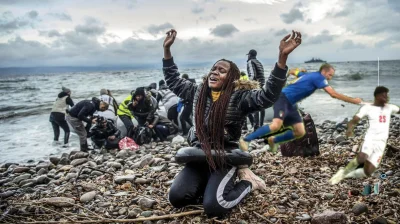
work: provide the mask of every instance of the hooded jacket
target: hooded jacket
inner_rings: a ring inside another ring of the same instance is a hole
[[[247,71],[249,76],[251,80],[255,80],[259,82],[260,83],[260,87],[263,87],[265,83],[264,69],[263,66],[259,60],[254,56],[250,56],[247,62]]]
[[[151,93],[147,92],[144,99],[135,106],[133,106],[133,99],[134,101],[136,95],[135,92],[133,92],[131,101],[128,107],[131,111],[133,115],[138,121],[139,122],[144,121],[144,120],[150,124],[156,125],[158,121],[158,115],[156,112],[158,106],[157,102],[155,98],[151,96]]]
[[[276,64],[263,88],[260,89],[258,83],[254,81],[239,80],[235,81],[235,89],[230,98],[226,112],[224,129],[225,135],[225,145],[237,147],[237,142],[241,135],[241,128],[243,120],[246,119],[247,114],[266,108],[270,107],[277,101],[286,81],[286,75],[287,69],[281,69]],[[195,107],[203,84],[197,85],[189,81],[179,78],[178,68],[175,64],[172,58],[167,60],[163,60],[163,67],[164,77],[169,88],[178,96],[183,99],[194,99],[193,104],[193,120],[195,125]],[[191,145],[199,145],[198,139],[195,132],[195,126],[193,126],[188,138]],[[211,94],[209,95],[204,113],[208,113],[212,103]]]
[[[72,108],[74,105],[74,104],[69,94],[68,94],[63,91],[58,94],[58,97],[54,103],[52,108],[51,112],[63,113],[64,114],[66,113],[67,105],[71,106]]]
[[[69,110],[69,115],[72,117],[78,118],[80,120],[90,124],[91,122],[92,121],[88,118],[89,116],[91,117],[98,109],[99,111],[100,101],[98,98],[94,97],[93,96],[92,100],[84,100],[79,102],[73,107]]]

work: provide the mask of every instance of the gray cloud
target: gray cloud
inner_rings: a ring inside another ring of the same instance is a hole
[[[301,3],[297,3],[297,4],[293,6],[293,8],[288,12],[290,13],[284,13],[280,15],[280,16],[284,23],[290,24],[296,21],[297,20],[304,21],[304,16],[302,12],[298,9],[298,8],[303,5]]]
[[[254,18],[248,17],[250,18],[245,18],[244,21],[251,23],[258,23],[258,21]]]
[[[16,30],[28,27],[33,26],[33,25],[38,14],[36,11],[32,11],[28,12],[25,16],[21,17],[14,17],[11,11],[6,11],[1,14],[0,19],[0,35],[4,35],[13,33]]]
[[[154,36],[156,36],[161,33],[165,33],[168,29],[172,29],[173,27],[174,26],[170,23],[169,22],[159,25],[154,25],[154,24],[149,26],[147,29],[148,32]]]
[[[199,20],[206,21],[218,20],[216,19],[218,18],[214,15],[209,15],[211,16],[203,16],[199,17]]]
[[[351,9],[347,7],[345,9],[341,11],[334,14],[333,17],[335,18],[347,16],[351,13]]]
[[[328,30],[324,30],[321,32],[322,33],[315,36],[313,36],[308,39],[301,38],[304,39],[304,44],[320,44],[333,41],[334,35],[330,35],[329,31]]]
[[[351,40],[345,40],[342,44],[342,49],[361,49],[367,47],[364,45],[359,43],[355,43]]]
[[[232,24],[223,24],[216,26],[217,27],[211,29],[211,34],[218,37],[226,37],[230,36],[234,33],[240,31]]]
[[[400,42],[398,36],[391,36],[383,40],[376,43],[375,46],[375,47],[380,48],[384,48],[388,46],[390,46],[394,44],[396,44]]]
[[[58,37],[62,36],[61,32],[60,34],[59,31],[55,30],[50,30],[48,31],[38,31],[40,36],[46,36],[51,38],[54,37]]]
[[[276,32],[275,31],[275,36],[281,36],[289,34],[289,31],[285,29],[282,29],[280,30]]]
[[[220,13],[228,8],[224,7],[220,7],[218,10],[219,14]]]
[[[89,17],[90,18],[86,18],[85,23],[82,25],[78,25],[75,27],[75,31],[78,33],[82,33],[83,34],[96,36],[105,33],[106,30],[104,24],[103,24],[95,18]]]
[[[197,6],[193,8],[192,7],[191,12],[195,14],[199,14],[203,12],[204,12],[204,8],[201,8]]]
[[[396,0],[388,0],[388,3],[391,9],[397,12],[400,12],[400,1]]]
[[[72,21],[72,19],[70,15],[66,13],[49,13],[49,15],[59,19],[59,20],[66,21]]]
[[[38,12],[33,10],[29,12],[28,15],[31,19],[34,19],[38,17]]]

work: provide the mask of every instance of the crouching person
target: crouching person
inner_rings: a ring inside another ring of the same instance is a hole
[[[178,133],[178,127],[171,121],[167,118],[160,115],[157,123],[154,129],[155,132],[158,139],[159,137],[160,141],[166,141],[168,136],[173,135]]]
[[[193,99],[193,111],[194,125],[188,135],[189,144],[191,147],[181,148],[175,156],[177,162],[185,165],[182,171],[177,175],[172,184],[169,194],[169,201],[174,207],[179,208],[192,204],[203,203],[205,213],[210,217],[223,217],[247,195],[253,190],[265,188],[265,183],[251,172],[249,168],[244,167],[251,165],[252,159],[251,155],[238,149],[238,141],[241,135],[241,127],[244,119],[249,114],[265,108],[271,107],[278,98],[285,83],[287,70],[286,61],[288,56],[301,42],[301,34],[294,31],[292,39],[289,34],[281,41],[279,59],[267,81],[262,89],[258,89],[259,82],[240,80],[240,71],[235,63],[222,59],[215,63],[208,74],[200,85],[181,78],[171,54],[170,48],[174,41],[177,34],[175,30],[170,30],[164,42],[164,53],[163,66],[164,78],[170,90],[183,100]],[[240,181],[235,181],[238,176]]]
[[[118,148],[118,143],[120,139],[120,132],[114,124],[112,120],[105,119],[104,117],[98,117],[96,120],[96,126],[92,127],[88,135],[91,139],[94,144],[94,146],[98,148],[102,148],[103,146],[107,149],[113,149]]]

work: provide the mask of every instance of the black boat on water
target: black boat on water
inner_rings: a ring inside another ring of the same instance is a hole
[[[313,58],[310,60],[304,62],[307,63],[325,63],[327,62],[319,58]]]

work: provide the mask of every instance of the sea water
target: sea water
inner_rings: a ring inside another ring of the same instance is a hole
[[[64,148],[53,144],[53,131],[49,119],[51,108],[62,86],[66,87],[71,89],[74,103],[94,97],[98,97],[100,88],[110,89],[119,104],[134,89],[141,86],[147,86],[151,83],[156,82],[163,78],[162,69],[150,69],[146,70],[132,70],[93,72],[63,72],[59,73],[4,75],[0,76],[0,164],[7,162],[22,162],[46,160],[51,155],[57,155],[74,150],[80,150],[77,136],[71,132],[70,147]],[[329,83],[337,92],[354,97],[360,97],[364,100],[372,102],[374,89],[378,84],[378,65],[376,61],[368,62],[349,62],[331,63],[336,69],[335,75]],[[331,120],[339,122],[346,118],[351,118],[357,111],[359,106],[350,104],[332,98],[322,90],[317,90],[313,95],[299,103],[299,107],[311,114],[317,124],[327,120]],[[388,87],[391,103],[400,105],[400,76],[397,72],[400,65],[400,61],[380,61],[380,75],[379,84]],[[204,75],[208,73],[210,67],[202,68],[186,68],[180,70],[181,74],[186,73],[199,83]],[[311,64],[293,64],[288,66],[305,68],[310,71],[317,71],[321,64],[313,63]],[[265,71],[267,76],[274,66],[273,64],[264,64]],[[60,142],[63,138],[63,133],[61,129]]]

